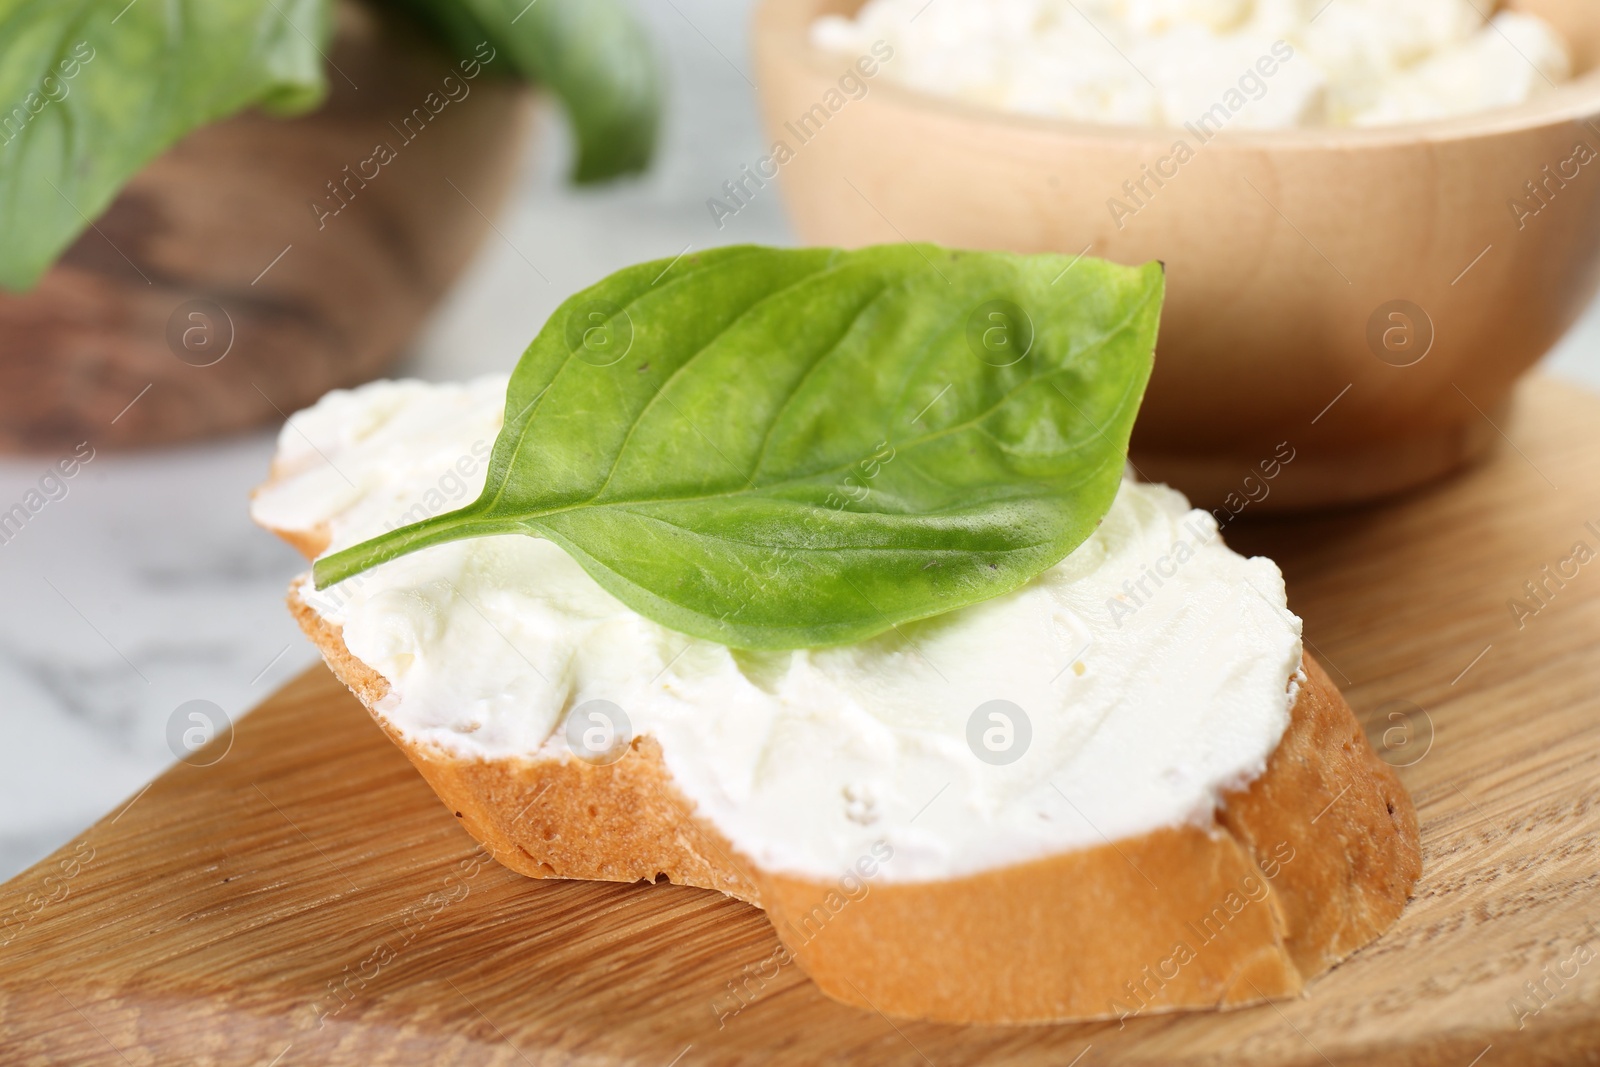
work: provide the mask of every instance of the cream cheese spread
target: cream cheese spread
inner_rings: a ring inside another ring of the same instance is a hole
[[[854,56],[880,40],[893,48],[894,60],[884,65],[885,75],[917,89],[1011,111],[1102,123],[1180,127],[1211,115],[1233,127],[1368,126],[1437,119],[1521,103],[1571,76],[1566,45],[1547,21],[1509,9],[1484,19],[1494,5],[1486,0],[936,0],[868,0],[853,19],[826,15],[812,26],[813,43],[826,51]]]
[[[894,849],[880,876],[889,881],[941,880],[1187,823],[1209,826],[1224,792],[1258,777],[1287,727],[1301,663],[1300,621],[1287,610],[1282,575],[1269,559],[1242,557],[1223,546],[1212,518],[1169,488],[1126,481],[1096,533],[1056,566],[1009,594],[848,647],[751,654],[665,629],[620,604],[555,544],[529,535],[494,536],[429,547],[317,593],[302,581],[296,593],[342,631],[349,651],[388,680],[391,689],[378,711],[407,737],[460,757],[574,757],[565,717],[592,700],[623,709],[635,734],[654,736],[679,790],[742,852],[765,869],[830,880],[884,840]],[[484,457],[501,424],[505,377],[456,385],[385,381],[331,394],[292,418],[281,434],[273,480],[252,501],[257,522],[287,532],[326,528],[334,550],[474,498],[485,481]]]

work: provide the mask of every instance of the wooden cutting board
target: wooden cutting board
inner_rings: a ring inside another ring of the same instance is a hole
[[[1387,738],[1422,817],[1425,873],[1399,925],[1292,1001],[1246,1010],[1061,1027],[969,1028],[896,1021],[829,1002],[792,966],[768,981],[752,1005],[719,1028],[713,1006],[777,945],[760,911],[707,891],[671,886],[528,881],[486,860],[401,756],[325,670],[311,670],[236,724],[226,756],[209,767],[179,765],[52,857],[0,888],[0,1063],[392,1064],[413,1063],[643,1065],[758,1064],[1331,1064],[1548,1065],[1600,1061],[1600,561],[1573,562],[1577,542],[1600,554],[1600,399],[1543,379],[1523,386],[1500,452],[1484,467],[1400,503],[1317,517],[1237,522],[1226,531],[1234,546],[1279,559],[1307,634],[1375,738]],[[1523,587],[1546,567],[1570,575],[1534,603]]]

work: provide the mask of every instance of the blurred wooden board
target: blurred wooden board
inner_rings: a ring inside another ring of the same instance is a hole
[[[1582,543],[1600,551],[1600,399],[1543,379],[1524,385],[1500,452],[1485,466],[1403,502],[1319,517],[1240,522],[1227,529],[1231,544],[1279,559],[1309,636],[1372,733],[1400,726],[1394,701],[1412,701],[1413,744],[1394,755],[1411,790],[1422,814],[1425,870],[1415,898],[1395,929],[1292,1001],[1233,1013],[1139,1018],[1128,1023],[1006,1029],[896,1022],[828,1002],[793,966],[780,971],[751,1006],[718,1028],[714,1004],[777,944],[759,911],[712,893],[682,887],[530,881],[488,862],[356,703],[320,668],[302,676],[236,725],[229,754],[211,767],[178,766],[62,851],[0,888],[0,1063],[149,1064],[675,1064],[1261,1064],[1575,1064],[1600,1051],[1600,748],[1600,560],[1580,567],[1520,628],[1507,603]]]

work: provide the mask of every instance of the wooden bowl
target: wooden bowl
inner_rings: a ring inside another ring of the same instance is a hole
[[[767,131],[793,151],[778,171],[797,232],[808,242],[849,246],[908,239],[962,247],[1091,254],[1129,263],[1164,260],[1169,284],[1156,367],[1133,438],[1132,460],[1146,477],[1172,483],[1206,506],[1265,509],[1345,503],[1397,492],[1455,469],[1495,443],[1510,385],[1560,338],[1595,295],[1600,278],[1600,158],[1574,164],[1576,145],[1600,154],[1600,6],[1586,0],[1525,0],[1511,5],[1548,17],[1568,37],[1579,77],[1529,104],[1451,120],[1375,129],[1225,130],[1203,145],[1186,130],[1114,127],[1020,116],[966,105],[898,86],[880,69],[859,100],[836,91],[849,60],[813,49],[806,30],[819,14],[852,12],[857,0],[764,0],[755,20],[755,56]],[[1133,205],[1122,185],[1169,156],[1179,136],[1198,150],[1161,187],[1150,183],[1135,214],[1113,218],[1111,198]],[[1541,204],[1528,184],[1549,182]]]
[[[509,190],[529,129],[530,93],[515,82],[481,74],[464,83],[455,62],[405,27],[347,3],[331,52],[329,99],[316,112],[285,121],[251,112],[199,129],[144,168],[30,293],[0,296],[0,449],[57,452],[87,440],[97,448],[176,441],[280,420],[330,389],[372,378],[392,359],[469,260]],[[467,87],[425,124],[413,119],[411,143],[396,127],[452,74]],[[312,204],[337,207],[328,182],[345,188],[348,204],[337,214],[319,217]],[[380,166],[366,165],[380,142],[392,145],[396,158]]]

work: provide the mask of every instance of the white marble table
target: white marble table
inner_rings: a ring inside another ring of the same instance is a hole
[[[0,718],[8,744],[0,747],[0,879],[8,877],[66,841],[173,761],[167,725],[185,701],[208,700],[237,717],[316,657],[282,607],[286,581],[303,567],[296,554],[250,524],[244,510],[249,489],[264,475],[273,435],[261,433],[231,440],[124,456],[101,454],[0,553]],[[599,190],[572,191],[562,181],[568,158],[558,120],[548,117],[523,181],[521,195],[445,307],[437,314],[400,371],[436,380],[509,367],[561,298],[617,268],[641,260],[728,242],[791,243],[775,189],[770,188],[718,231],[704,202],[763,149],[749,73],[746,0],[653,0],[640,4],[664,53],[670,103],[660,159],[648,178]],[[1600,388],[1600,311],[1598,305],[1551,358],[1546,368]],[[0,499],[7,507],[36,483],[47,462],[39,460],[0,460]]]

